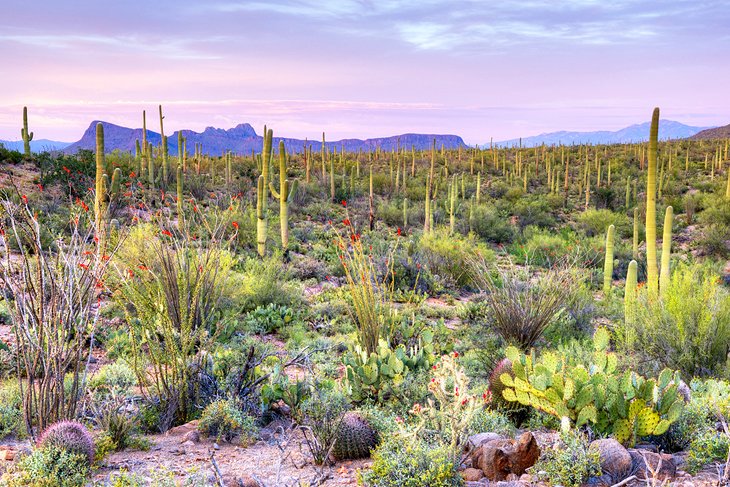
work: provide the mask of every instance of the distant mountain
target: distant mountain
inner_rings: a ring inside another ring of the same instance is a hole
[[[638,142],[647,141],[649,136],[650,122],[645,122],[614,131],[576,132],[563,131],[548,133],[522,138],[522,147],[532,147],[542,145],[556,145],[561,144],[566,145],[587,143],[592,144],[604,144]],[[697,127],[685,125],[679,122],[668,120],[660,120],[659,131],[659,139],[664,140],[688,138],[706,129],[708,127]],[[521,139],[512,139],[495,143],[496,145],[509,147],[519,145]]]
[[[691,140],[721,139],[730,139],[730,124],[725,126],[704,130],[697,133],[690,137]]]
[[[200,133],[189,130],[181,130],[186,140],[187,152],[192,153],[196,143],[202,144],[203,153],[211,155],[219,155],[228,150],[240,154],[261,153],[263,138],[257,134],[250,124],[244,123],[228,130],[210,127]],[[460,136],[452,135],[405,134],[397,136],[362,140],[356,139],[345,139],[337,141],[326,141],[327,150],[340,149],[344,146],[346,151],[353,152],[360,150],[366,151],[377,148],[389,151],[398,147],[415,148],[420,150],[429,148],[435,138],[437,147],[443,146],[448,149],[467,146]],[[136,141],[142,141],[142,129],[132,129],[102,121],[105,138],[105,152],[116,150],[134,152]],[[95,150],[97,121],[93,121],[80,140],[65,147],[63,152],[74,153],[81,149]],[[321,141],[274,137],[273,143],[275,150],[282,139],[288,152],[302,152],[306,142],[314,152],[321,151]],[[168,150],[170,155],[178,155],[178,131],[168,135]],[[161,144],[161,135],[148,129],[147,138],[155,147]]]
[[[32,140],[30,144],[32,152],[54,151],[63,149],[68,146],[71,142],[63,142],[44,139],[37,140]],[[0,140],[0,144],[9,150],[15,150],[20,152],[24,152],[24,145],[23,141],[10,141]]]

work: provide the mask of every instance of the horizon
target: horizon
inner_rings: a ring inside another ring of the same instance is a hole
[[[324,130],[329,140],[374,138],[410,133],[449,134],[461,136],[468,145],[528,137],[549,132],[614,130],[649,121],[654,105],[662,109],[662,118],[701,128],[730,124],[730,102],[724,82],[730,75],[730,65],[719,60],[730,58],[730,12],[720,0],[698,4],[685,0],[650,3],[626,0],[605,4],[595,0],[506,2],[486,8],[476,1],[330,1],[294,0],[262,3],[220,0],[203,4],[165,1],[152,5],[137,1],[108,5],[82,0],[66,6],[46,0],[28,4],[11,0],[0,26],[5,75],[0,81],[0,139],[18,141],[23,106],[28,106],[29,127],[37,139],[75,142],[94,119],[139,129],[142,110],[147,110],[147,128],[159,132],[157,105],[163,105],[166,134],[183,128],[201,132],[208,126],[227,128],[249,122],[258,132],[266,123],[277,136],[318,139]]]

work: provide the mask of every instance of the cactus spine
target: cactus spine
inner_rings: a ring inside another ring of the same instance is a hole
[[[658,293],[658,275],[656,249],[656,176],[658,129],[659,121],[659,108],[655,108],[652,117],[648,154],[647,186],[646,193],[646,243],[647,265],[647,286],[650,298],[656,298]]]
[[[279,144],[280,180],[280,189],[278,193],[272,183],[270,183],[270,190],[274,197],[279,199],[280,205],[280,225],[282,248],[286,251],[288,247],[289,235],[288,219],[289,211],[289,204],[292,200],[297,188],[298,183],[297,179],[291,182],[287,178],[287,166],[285,146],[282,140]]]
[[[21,129],[21,134],[24,145],[24,155],[27,159],[31,157],[31,152],[30,143],[33,139],[33,132],[28,131],[27,107],[23,107],[23,126]]]
[[[660,278],[660,296],[664,296],[669,285],[670,277],[670,267],[671,245],[672,234],[673,212],[673,207],[671,206],[666,207],[664,223],[662,245],[661,265]]]
[[[604,267],[603,290],[604,294],[608,294],[611,289],[614,259],[614,241],[615,227],[613,224],[608,227],[606,238],[605,250]]]

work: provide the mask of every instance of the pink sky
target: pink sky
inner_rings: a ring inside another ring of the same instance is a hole
[[[126,126],[141,127],[141,110],[148,111],[148,127],[157,131],[156,106],[164,104],[166,132],[187,128],[200,131],[207,126],[226,128],[248,121],[259,131],[266,122],[281,136],[319,138],[325,130],[329,139],[394,135],[407,132],[459,134],[472,144],[560,130],[611,130],[648,120],[654,105],[662,107],[662,117],[701,127],[730,124],[730,9],[725,1],[666,0],[662,1],[536,0],[467,1],[427,0],[288,0],[284,1],[184,0],[104,2],[100,1],[4,0],[0,22],[0,139],[18,140],[23,106],[29,106],[29,124],[37,139],[76,141],[92,120],[99,119]]]

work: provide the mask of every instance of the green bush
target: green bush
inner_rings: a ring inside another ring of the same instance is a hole
[[[9,487],[82,487],[86,485],[90,472],[88,457],[84,454],[55,447],[36,448],[32,453],[20,461],[16,470],[8,473],[0,479]]]
[[[474,288],[477,283],[476,277],[473,272],[472,259],[482,259],[487,265],[493,263],[495,259],[494,252],[483,244],[477,242],[474,236],[470,235],[465,237],[458,234],[449,235],[447,229],[440,228],[422,236],[419,242],[419,250],[432,274],[448,277],[458,286]]]
[[[483,408],[481,408],[472,419],[469,426],[469,435],[486,432],[492,432],[509,437],[513,436],[515,429],[514,425],[506,415],[499,411]]]
[[[93,375],[89,382],[89,388],[96,393],[107,394],[124,395],[128,393],[130,389],[137,384],[137,379],[133,369],[124,360],[119,360],[103,366]]]
[[[314,385],[311,396],[302,403],[301,410],[304,420],[304,428],[305,440],[316,465],[321,465],[328,461],[330,453],[337,438],[337,433],[342,419],[342,415],[348,408],[348,401],[344,394],[334,387],[334,383],[328,381]]]
[[[726,434],[707,428],[700,431],[695,431],[689,447],[687,459],[687,471],[693,474],[698,472],[703,466],[715,461],[723,463],[727,460],[730,444],[730,440]]]
[[[18,382],[14,380],[3,383],[0,387],[0,440],[7,436],[12,434],[19,435],[23,430],[22,403],[22,399]]]
[[[247,443],[252,439],[255,431],[255,424],[253,418],[245,414],[236,407],[233,401],[227,400],[218,400],[208,405],[204,410],[199,421],[198,430],[205,435],[214,438],[218,441],[224,440],[230,442],[239,437],[243,440],[242,443]]]
[[[694,266],[680,265],[672,271],[669,288],[662,292],[664,298],[651,302],[643,292],[637,306],[637,317],[634,323],[625,325],[629,328],[622,336],[635,337],[635,343],[626,343],[627,347],[639,351],[663,366],[679,369],[685,378],[710,375],[723,371],[727,362],[727,345],[730,340],[730,298],[727,290],[719,284],[717,275],[707,268]]]
[[[614,225],[616,234],[624,238],[630,238],[633,234],[633,223],[624,213],[616,213],[606,209],[597,209],[589,208],[577,215],[577,227],[590,237],[597,236],[605,236],[607,230],[610,225]]]
[[[447,447],[435,447],[419,439],[415,439],[411,437],[405,438],[396,435],[376,449],[372,455],[373,461],[370,470],[361,475],[360,481],[367,487],[455,487],[463,485],[463,481],[457,470],[457,462],[451,455]]]
[[[553,485],[561,485],[567,487],[580,487],[591,477],[601,475],[601,470],[598,450],[589,450],[589,442],[582,434],[573,432],[562,434],[559,448],[550,448],[543,451],[541,457],[531,471],[540,473],[539,477]]]
[[[258,258],[250,258],[245,262],[243,275],[233,277],[231,285],[235,290],[234,298],[239,302],[243,311],[251,311],[261,306],[266,306],[273,303],[278,305],[295,307],[300,303],[302,294],[300,286],[291,280],[287,270],[282,266],[280,257],[273,256],[262,259]]]
[[[469,225],[471,230],[481,238],[489,242],[500,244],[508,243],[512,241],[514,237],[514,227],[510,224],[508,219],[499,214],[495,208],[481,205],[475,206],[470,215]]]

